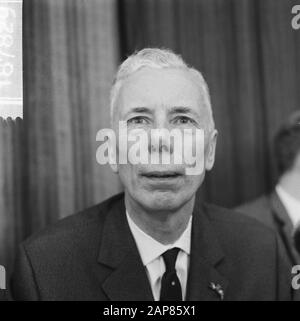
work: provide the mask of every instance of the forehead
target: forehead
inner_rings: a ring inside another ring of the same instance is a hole
[[[194,109],[199,109],[199,105],[201,100],[200,86],[196,82],[195,76],[191,74],[188,70],[180,69],[173,69],[169,68],[161,69],[151,68],[145,67],[128,77],[124,82],[120,90],[119,97],[119,107],[121,114],[127,112],[132,108],[139,107],[152,107],[152,108],[164,106],[168,107],[177,106],[188,106]]]

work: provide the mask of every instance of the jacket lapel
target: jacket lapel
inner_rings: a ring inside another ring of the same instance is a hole
[[[102,240],[98,260],[98,262],[111,268],[112,270],[111,274],[106,278],[102,285],[103,290],[110,300],[119,301],[132,301],[153,300],[151,288],[143,265],[134,240],[131,234],[126,217],[124,199],[123,199],[116,204],[114,204],[108,214],[104,227]]]
[[[293,263],[296,264],[300,262],[300,258],[295,249],[293,243],[293,225],[289,216],[277,193],[273,192],[270,197],[270,202],[273,215],[276,222],[279,227],[279,232],[283,241],[284,245],[287,250],[289,256]]]
[[[119,301],[154,301],[148,278],[126,219],[124,199],[113,205],[108,214],[106,220],[103,230],[103,235],[98,260],[99,263],[109,267],[112,271],[102,284],[102,289],[110,300]],[[193,215],[192,231],[191,254],[186,299],[190,301],[213,300],[220,300],[226,297],[226,289],[228,285],[228,281],[222,273],[222,268],[226,270],[226,266],[222,250],[218,242],[217,237],[206,214],[199,201],[196,200]]]
[[[223,252],[218,242],[217,237],[205,212],[204,208],[196,201],[193,215],[192,236],[190,266],[187,288],[187,301],[210,301],[226,299],[226,291],[228,284],[228,279],[219,271],[226,270],[226,265]]]

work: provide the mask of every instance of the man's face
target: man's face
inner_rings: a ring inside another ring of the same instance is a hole
[[[115,113],[114,126],[117,133],[118,121],[125,121],[129,131],[133,129],[142,129],[149,134],[151,129],[178,129],[182,131],[186,129],[191,129],[194,135],[196,129],[204,129],[208,119],[208,115],[202,101],[200,88],[196,83],[193,75],[187,71],[176,69],[158,69],[145,67],[129,77],[124,82],[120,90]],[[143,208],[154,211],[174,210],[178,209],[192,199],[204,179],[205,171],[198,175],[186,175],[185,169],[189,166],[185,162],[178,164],[157,164],[120,164],[114,169],[118,172],[125,189],[126,196]],[[204,158],[204,167],[209,170],[213,166],[216,137],[215,133],[205,139],[205,153],[198,156]],[[149,144],[147,149],[149,153],[168,153],[172,155],[175,146],[166,146],[161,138],[161,149],[157,150],[153,146],[149,137]],[[127,148],[130,149],[130,141]]]

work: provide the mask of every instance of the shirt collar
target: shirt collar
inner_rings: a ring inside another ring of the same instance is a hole
[[[276,187],[276,191],[285,207],[288,213],[293,224],[293,226],[296,226],[300,221],[300,201],[295,198],[292,196],[287,192],[278,184]]]
[[[191,233],[192,215],[189,220],[189,221],[185,230],[177,240],[172,244],[165,245],[157,241],[140,229],[131,218],[126,210],[126,214],[129,226],[137,245],[144,266],[148,265],[151,262],[162,255],[166,251],[171,248],[176,247],[180,248],[184,252],[189,255],[190,254],[191,238]]]

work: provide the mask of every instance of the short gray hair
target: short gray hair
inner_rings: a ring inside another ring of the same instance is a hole
[[[202,74],[194,68],[187,65],[184,61],[181,56],[176,54],[168,49],[150,48],[146,48],[136,52],[130,56],[120,65],[113,83],[110,95],[110,103],[111,121],[112,123],[116,103],[122,83],[125,79],[139,70],[144,67],[159,68],[157,69],[169,68],[184,69],[192,73],[195,77],[197,82],[200,86],[202,93],[202,98],[209,115],[208,131],[211,132],[215,127],[209,91],[207,84]]]

